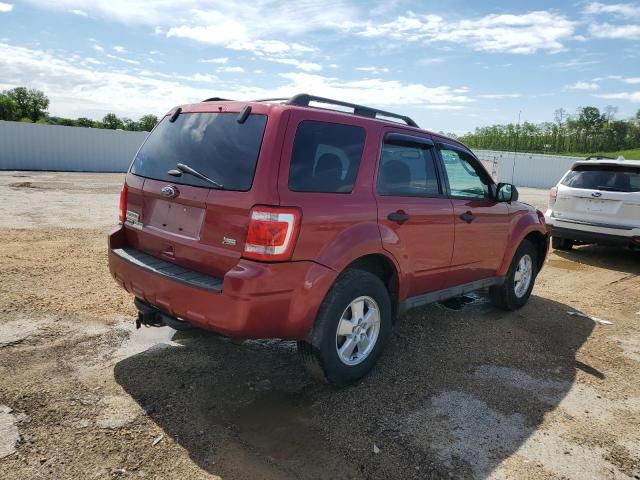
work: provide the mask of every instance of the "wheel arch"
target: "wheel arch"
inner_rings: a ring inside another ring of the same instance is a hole
[[[350,269],[358,269],[366,271],[376,276],[382,280],[389,293],[393,311],[393,319],[394,323],[399,303],[400,290],[399,272],[397,267],[393,260],[381,253],[374,253],[361,256],[353,260],[344,267],[343,271]]]

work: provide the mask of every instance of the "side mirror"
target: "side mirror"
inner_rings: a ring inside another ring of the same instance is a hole
[[[519,197],[519,194],[516,187],[514,185],[507,183],[498,183],[496,190],[496,197],[497,201],[502,202],[509,202],[517,201]]]

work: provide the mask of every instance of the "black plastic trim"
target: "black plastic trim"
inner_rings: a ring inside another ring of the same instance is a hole
[[[185,268],[152,256],[133,248],[126,247],[124,248],[112,249],[113,254],[130,263],[145,270],[171,280],[185,284],[189,286],[206,290],[218,293],[222,292],[223,280],[215,277],[191,270]]]
[[[495,276],[452,287],[415,296],[410,297],[401,302],[399,308],[399,312],[404,312],[407,310],[428,304],[449,299],[480,289],[503,284],[506,277],[500,276]]]

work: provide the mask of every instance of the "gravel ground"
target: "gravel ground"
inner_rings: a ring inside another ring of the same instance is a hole
[[[297,359],[293,343],[276,341],[234,342],[203,332],[176,333],[167,328],[134,330],[132,299],[111,280],[106,265],[106,234],[117,215],[117,195],[123,175],[0,172],[0,449],[0,476],[7,479],[148,478],[232,479],[321,478],[452,478],[615,479],[640,478],[640,278],[640,254],[592,246],[552,253],[525,308],[509,313],[493,309],[482,292],[467,305],[432,305],[409,312],[400,322],[377,368],[358,386],[337,390],[310,381]],[[547,192],[522,188],[521,198],[543,209]],[[569,310],[597,318],[569,315]]]

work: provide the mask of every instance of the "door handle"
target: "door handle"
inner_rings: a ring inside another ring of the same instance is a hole
[[[475,217],[472,212],[468,211],[460,215],[460,218],[467,223],[471,223],[475,218]]]
[[[391,221],[401,224],[407,221],[411,217],[407,213],[402,210],[398,210],[398,211],[390,213],[387,218]]]

